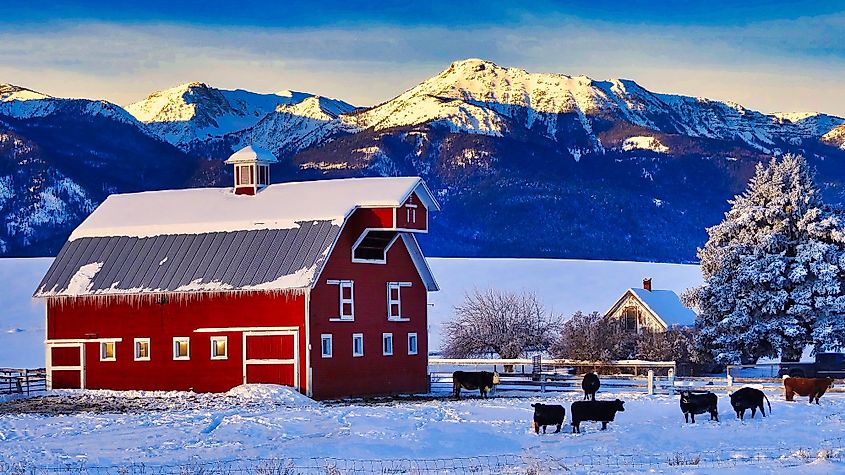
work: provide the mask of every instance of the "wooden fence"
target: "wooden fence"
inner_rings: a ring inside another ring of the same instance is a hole
[[[581,383],[584,372],[594,371],[601,375],[601,386],[603,390],[638,392],[650,394],[676,394],[680,391],[709,391],[730,393],[746,385],[751,385],[767,392],[774,393],[783,391],[783,383],[772,363],[753,366],[728,366],[725,376],[693,377],[677,377],[675,362],[629,360],[609,362],[592,362],[564,360],[515,359],[511,360],[491,359],[447,359],[429,358],[430,390],[435,393],[447,393],[452,391],[452,372],[456,370],[498,371],[501,382],[498,386],[498,391],[527,391],[542,392],[565,391],[581,391]],[[739,369],[757,368],[759,375],[752,377],[743,377],[737,373]],[[841,385],[835,385],[828,392],[845,392]],[[512,371],[504,372],[506,366]]]
[[[44,368],[38,369],[22,369],[0,368],[0,395],[15,394],[19,394],[30,395],[34,393],[46,391],[46,371]]]

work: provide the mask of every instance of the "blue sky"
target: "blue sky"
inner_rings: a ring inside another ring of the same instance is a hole
[[[652,90],[731,100],[768,112],[779,110],[820,110],[845,116],[845,1],[694,2],[529,1],[329,2],[236,2],[147,0],[143,2],[22,2],[0,15],[0,82],[10,82],[59,96],[103,98],[124,104],[141,98],[150,92],[197,79],[221,87],[267,91],[296,89],[344,99],[361,106],[387,100],[459,59],[479,57],[534,71],[585,74],[598,79],[621,77],[632,79]]]

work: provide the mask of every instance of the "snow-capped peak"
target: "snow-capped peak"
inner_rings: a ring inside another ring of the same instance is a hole
[[[281,91],[277,93],[261,94],[243,90],[230,90],[218,89],[201,82],[190,82],[171,88],[153,93],[143,100],[126,106],[126,110],[142,122],[146,123],[154,134],[175,145],[184,147],[194,141],[217,137],[251,127],[280,105],[296,103],[312,95],[293,91]]]
[[[51,96],[29,89],[11,84],[0,84],[0,101],[4,102],[11,101],[23,101],[32,100],[49,99]]]

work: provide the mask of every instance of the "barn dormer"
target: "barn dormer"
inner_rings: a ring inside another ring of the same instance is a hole
[[[269,165],[278,162],[275,156],[267,150],[254,146],[248,146],[239,150],[230,156],[224,163],[234,165],[234,190],[235,194],[255,195],[258,191],[270,184],[269,171]]]

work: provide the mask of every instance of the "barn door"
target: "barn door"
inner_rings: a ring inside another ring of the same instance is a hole
[[[287,385],[299,389],[299,354],[298,347],[299,339],[297,330],[283,330],[285,331],[244,332],[244,360],[243,371],[244,383],[258,383]]]
[[[64,344],[50,344],[47,348],[48,356],[47,373],[47,379],[48,389],[85,389],[85,377],[84,373],[85,361],[85,346],[81,343],[66,343]]]

